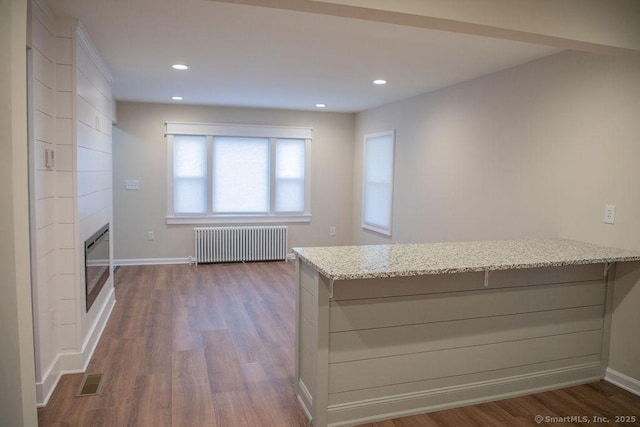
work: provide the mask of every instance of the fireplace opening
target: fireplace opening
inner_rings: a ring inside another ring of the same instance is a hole
[[[85,279],[86,311],[88,312],[91,306],[96,299],[110,275],[110,254],[109,231],[109,224],[107,224],[85,241]]]

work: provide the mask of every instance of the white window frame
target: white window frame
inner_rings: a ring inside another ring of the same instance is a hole
[[[391,131],[386,131],[368,134],[364,134],[363,152],[362,188],[361,224],[362,229],[372,231],[376,233],[391,237],[392,236],[393,214],[394,184],[395,172],[395,130],[389,130]],[[382,137],[384,136],[389,136],[391,140],[391,151],[392,155],[389,160],[391,163],[391,193],[389,203],[389,222],[388,227],[381,227],[377,225],[368,223],[365,220],[366,184],[366,165],[368,141],[374,138]]]
[[[311,222],[310,202],[311,198],[311,151],[312,127],[271,126],[203,123],[173,122],[165,122],[166,128],[165,136],[167,143],[167,173],[166,182],[167,194],[166,215],[165,220],[167,224],[252,224],[275,223],[307,223]],[[270,138],[270,153],[275,153],[276,139],[305,139],[305,177],[304,212],[298,213],[275,213],[275,154],[270,155],[270,212],[266,214],[214,214],[211,209],[212,177],[212,155],[213,139],[217,136],[248,137],[255,137]],[[206,136],[208,157],[207,162],[208,175],[207,194],[207,214],[183,214],[175,213],[174,208],[173,139],[175,135],[185,135]]]

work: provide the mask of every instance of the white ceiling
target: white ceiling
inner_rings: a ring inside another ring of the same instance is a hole
[[[199,0],[46,0],[57,16],[79,18],[114,76],[113,93],[117,100],[169,103],[172,95],[184,96],[182,103],[312,110],[316,103],[327,103],[326,111],[357,112],[471,79],[558,52],[557,48],[484,37],[300,12]],[[175,63],[187,63],[192,68],[185,72],[174,71],[170,66]],[[384,77],[389,83],[385,86],[373,86],[371,80]]]

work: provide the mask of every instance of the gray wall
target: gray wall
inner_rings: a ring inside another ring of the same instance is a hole
[[[311,208],[312,220],[310,224],[291,224],[289,240],[290,246],[338,245],[349,243],[351,238],[352,180],[354,115],[348,114],[181,105],[175,104],[152,104],[121,102],[117,104],[118,123],[114,130],[114,256],[116,263],[128,260],[185,258],[193,254],[193,225],[165,225],[166,197],[166,140],[164,136],[166,121],[299,126],[311,126],[313,130],[311,161]],[[140,179],[140,190],[125,190],[126,179]],[[155,241],[147,241],[147,231],[154,231]],[[336,237],[329,236],[330,226],[336,227]]]
[[[445,89],[357,114],[354,163],[353,241],[357,243],[369,243],[560,237],[640,250],[640,121],[640,58],[599,56],[568,51]],[[360,226],[361,208],[362,140],[364,134],[396,128],[396,157],[393,235],[391,239],[363,231]],[[620,284],[616,289],[610,367],[640,381],[640,346],[637,337],[640,320],[640,285],[630,266],[619,266]],[[616,225],[603,224],[604,204],[616,204]]]

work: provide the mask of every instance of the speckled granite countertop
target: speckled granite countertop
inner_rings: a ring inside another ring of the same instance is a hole
[[[516,240],[387,245],[316,247],[293,248],[299,258],[313,266],[322,274],[331,280],[342,280],[469,272],[599,263],[629,261],[640,261],[640,252],[601,246],[582,242],[560,239],[538,239],[534,240]]]

